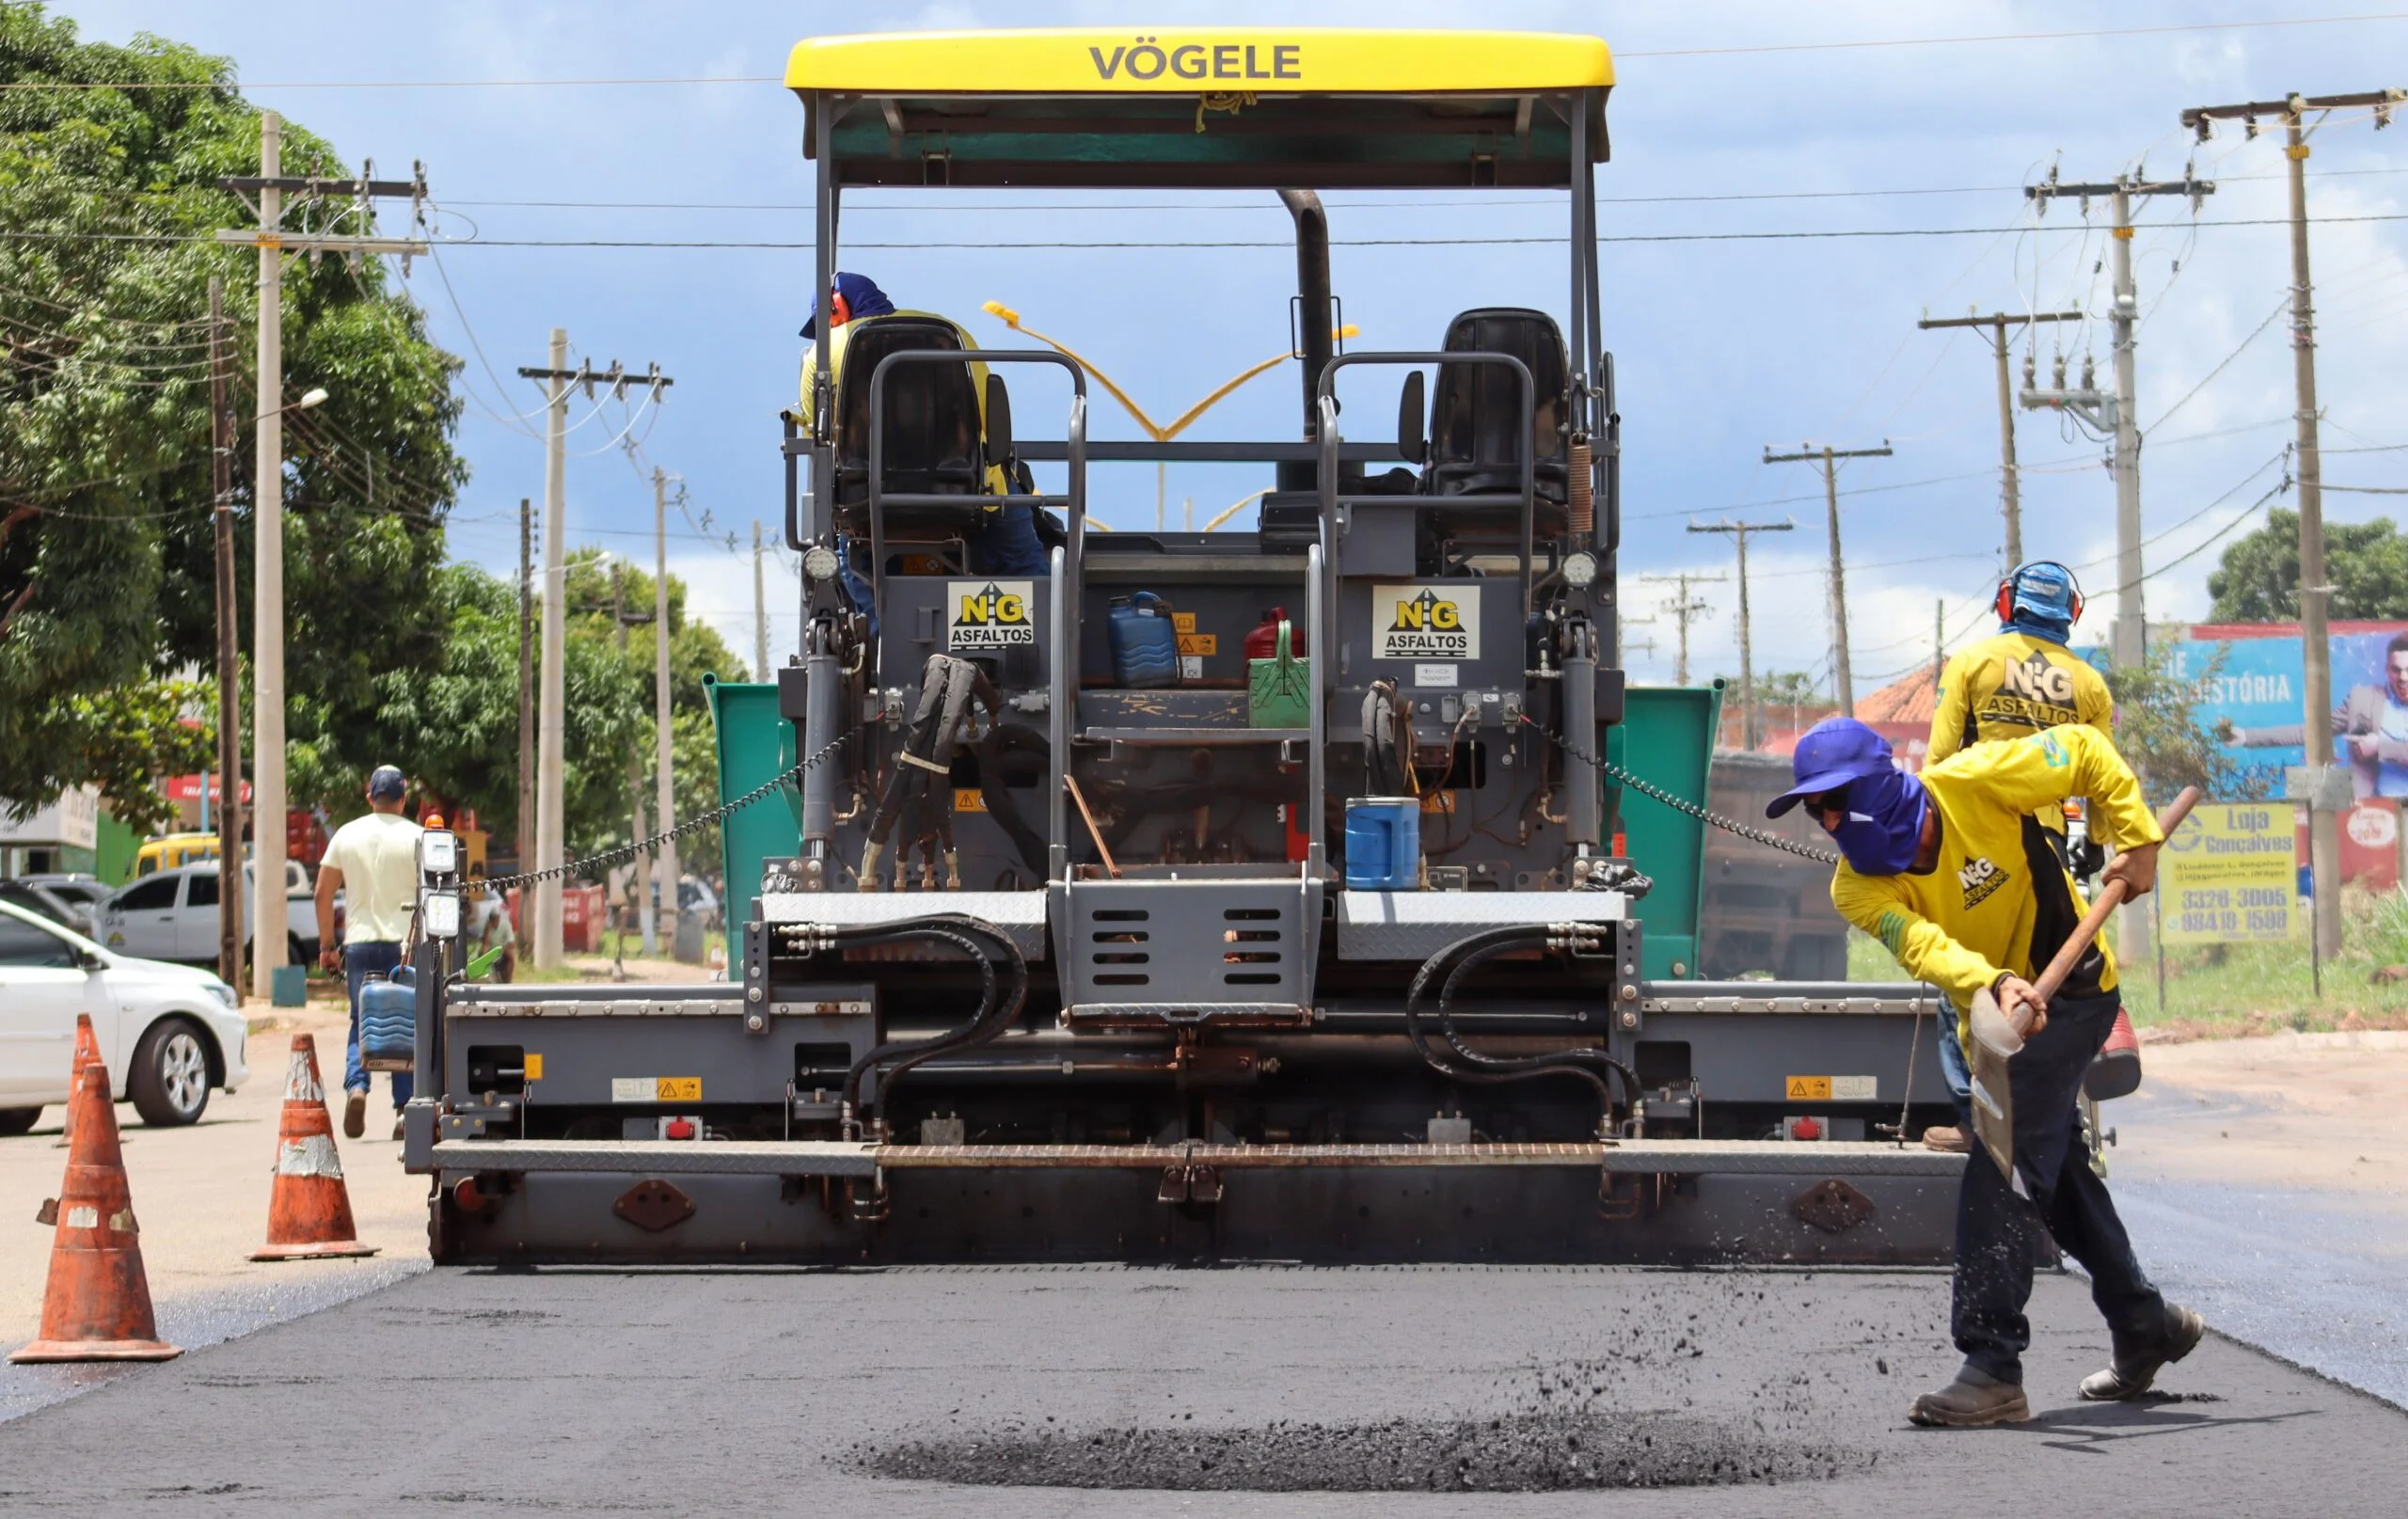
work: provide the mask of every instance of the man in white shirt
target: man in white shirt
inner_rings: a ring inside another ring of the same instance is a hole
[[[356,1140],[363,1134],[370,1076],[361,1063],[360,992],[371,976],[389,975],[401,963],[416,903],[419,874],[415,856],[420,827],[402,814],[408,784],[399,767],[382,765],[372,773],[365,791],[371,813],[343,824],[331,838],[321,864],[315,893],[323,968],[347,973],[351,1018],[346,1061],[344,1134]],[[413,1075],[405,1070],[390,1073],[396,1140],[402,1138],[400,1113],[412,1094]],[[346,915],[342,943],[336,947],[333,900],[338,890],[345,893]]]

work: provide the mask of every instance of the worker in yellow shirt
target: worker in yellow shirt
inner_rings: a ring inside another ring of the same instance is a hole
[[[2025,737],[2035,732],[2071,723],[2085,724],[2111,737],[2112,698],[2099,671],[2067,648],[2071,629],[2083,609],[2083,598],[2069,568],[2043,560],[2020,565],[1999,584],[1996,596],[1999,632],[1957,653],[1944,666],[1925,764],[1936,763],[1977,742]],[[2052,803],[2036,814],[2077,878],[2087,881],[2103,862],[2096,843],[2086,839],[2068,849],[2064,810]],[[1971,1075],[1957,1049],[1942,1046],[1942,1068],[1962,1115],[1970,1112]],[[1969,1119],[1956,1127],[1925,1131],[1927,1147],[1963,1153],[1970,1148]]]
[[[2067,647],[2072,625],[2080,617],[2084,601],[2070,571],[2061,563],[2042,561],[2020,565],[1999,585],[1996,601],[2001,626],[1998,634],[1960,651],[1943,667],[1925,763],[1936,763],[1979,741],[2019,738],[2037,731],[2070,723],[2085,724],[2111,737],[2112,699],[2099,672]]]
[[[1879,941],[1909,974],[1943,989],[1957,1010],[1959,1040],[1975,993],[1989,988],[2011,1021],[2031,1020],[2031,1036],[2010,1064],[2018,1183],[2013,1188],[1982,1155],[1968,1158],[1957,1203],[1952,1329],[1965,1361],[1952,1385],[1919,1398],[1909,1416],[1915,1423],[1969,1427],[2029,1419],[2021,1372],[2034,1260],[2047,1235],[2085,1268],[2115,1348],[2111,1366],[2080,1385],[2085,1400],[2124,1400],[2147,1391],[2161,1368],[2188,1354],[2204,1331],[2196,1313],[2166,1303],[2140,1268],[2102,1179],[2090,1169],[2076,1110],[2083,1076],[2111,1032],[2119,1005],[2115,960],[2104,943],[2090,947],[2060,991],[2043,1005],[2032,983],[2081,920],[2073,885],[2035,811],[2087,798],[2095,829],[2122,850],[2105,873],[2139,896],[2152,888],[2161,832],[2136,781],[2107,737],[2084,725],[2059,726],[2010,742],[1979,743],[1913,776],[1896,768],[1887,740],[1858,720],[1834,717],[1804,734],[1794,753],[1794,786],[1766,807],[1771,817],[1802,804],[1841,847],[1830,894],[1846,919]]]

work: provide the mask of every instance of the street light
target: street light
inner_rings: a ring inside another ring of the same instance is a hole
[[[295,401],[255,417],[254,421],[263,420],[271,417],[279,416],[288,411],[311,409],[329,400],[329,391],[324,388],[312,388]]]

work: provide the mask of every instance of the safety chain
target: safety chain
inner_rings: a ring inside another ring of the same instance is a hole
[[[555,867],[506,877],[486,878],[482,884],[499,892],[556,878],[564,878],[594,866],[608,866],[626,861],[659,845],[713,825],[774,793],[779,787],[795,781],[847,742],[848,736],[836,738],[808,758],[784,771],[747,794],[643,840],[618,847]]]
[[[1684,814],[1748,840],[1826,864],[1838,864],[1839,856],[1722,815],[1663,789],[1620,767],[1584,752],[1523,713],[1520,721],[1556,743],[1567,755],[1589,764],[1639,793]]]

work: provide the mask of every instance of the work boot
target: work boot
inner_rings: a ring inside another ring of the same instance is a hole
[[[404,1139],[404,1120],[397,1112],[391,1135],[391,1139],[395,1142],[399,1142]]]
[[[2183,1359],[2198,1343],[2204,1333],[2204,1321],[2193,1310],[2169,1303],[2161,1339],[2147,1351],[2138,1354],[2115,1353],[2110,1367],[2083,1380],[2079,1396],[2089,1400],[2126,1400],[2139,1396],[2151,1388],[2156,1375],[2167,1365]]]
[[[355,1090],[348,1092],[344,1110],[343,1133],[346,1138],[358,1139],[364,1132],[367,1094],[363,1091]]]
[[[1967,1153],[1970,1149],[1970,1141],[1962,1129],[1951,1126],[1939,1126],[1925,1129],[1921,1141],[1926,1148],[1946,1153]]]
[[[1925,1426],[1969,1428],[2028,1420],[2032,1415],[2021,1385],[1998,1380],[1967,1362],[1948,1386],[1919,1396],[1909,1413],[1910,1422]]]

